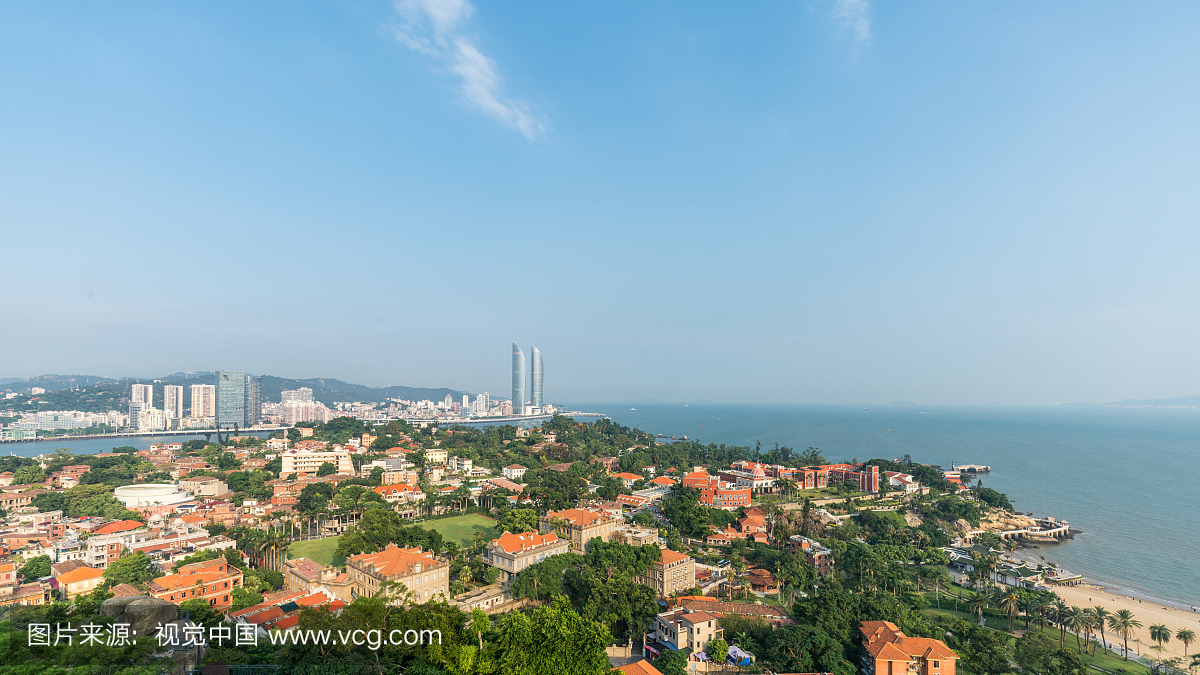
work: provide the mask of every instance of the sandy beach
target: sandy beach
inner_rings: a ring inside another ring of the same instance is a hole
[[[1150,649],[1155,643],[1149,639],[1149,626],[1160,623],[1170,628],[1173,639],[1164,645],[1163,653],[1165,657],[1184,656],[1184,645],[1173,637],[1180,628],[1188,628],[1200,635],[1200,613],[1165,606],[1161,604],[1113,593],[1096,586],[1084,583],[1078,586],[1057,588],[1052,589],[1070,606],[1087,607],[1102,606],[1113,613],[1121,609],[1129,609],[1143,626],[1135,630],[1129,641],[1131,654],[1137,653],[1154,655],[1155,650]],[[1105,637],[1111,643],[1121,645],[1121,639],[1106,630]],[[1199,653],[1200,644],[1194,643],[1188,649],[1189,654]],[[1140,646],[1135,642],[1134,637],[1141,640]]]

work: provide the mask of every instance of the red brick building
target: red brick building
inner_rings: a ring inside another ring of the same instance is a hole
[[[241,570],[228,564],[224,556],[215,559],[182,566],[177,573],[150,580],[149,585],[150,596],[177,604],[195,598],[204,598],[212,607],[223,608],[232,605],[232,590],[243,585],[243,575]]]

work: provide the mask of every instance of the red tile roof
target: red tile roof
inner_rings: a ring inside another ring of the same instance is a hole
[[[514,534],[507,531],[492,542],[496,543],[508,553],[513,553],[559,542],[560,540],[554,533],[542,534],[533,531],[518,534]]]
[[[128,531],[140,528],[145,525],[140,522],[132,520],[122,520],[109,523],[95,530],[93,534],[108,534]]]

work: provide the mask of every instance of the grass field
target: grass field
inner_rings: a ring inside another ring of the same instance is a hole
[[[344,565],[345,559],[341,557],[335,559],[334,552],[337,547],[340,537],[329,537],[327,538],[295,542],[288,549],[290,558],[304,557],[324,565],[332,564],[338,566]]]
[[[471,546],[473,532],[480,531],[488,541],[495,536],[493,529],[496,524],[495,520],[479,514],[467,514],[462,516],[419,522],[420,527],[433,530],[439,532],[446,541],[453,541],[462,546]]]

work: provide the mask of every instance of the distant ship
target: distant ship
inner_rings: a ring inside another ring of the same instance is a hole
[[[631,408],[628,410],[632,411],[636,411],[638,409],[634,408]]]

